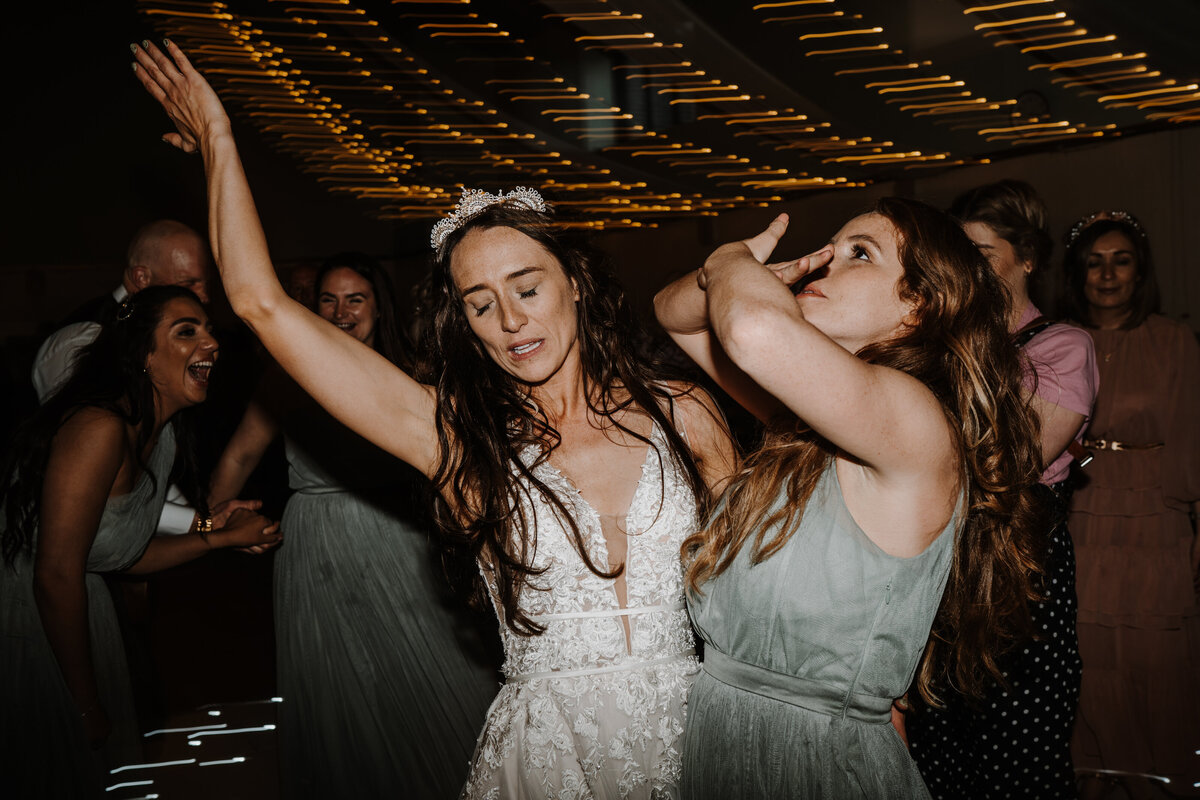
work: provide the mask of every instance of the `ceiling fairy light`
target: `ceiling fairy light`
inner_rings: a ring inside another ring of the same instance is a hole
[[[235,116],[329,192],[358,200],[377,217],[402,220],[435,218],[453,205],[462,184],[528,185],[587,217],[588,228],[645,226],[672,215],[711,215],[730,208],[761,207],[791,193],[855,187],[915,170],[984,163],[997,150],[1119,136],[1123,130],[1109,116],[1161,124],[1195,123],[1200,111],[1200,79],[1170,74],[1091,19],[1083,28],[1052,0],[963,3],[962,32],[995,46],[998,58],[1018,59],[1042,93],[1073,92],[1093,100],[1098,115],[1085,119],[1033,112],[1012,97],[986,96],[951,64],[936,65],[898,32],[848,0],[800,0],[756,3],[741,19],[721,6],[671,9],[652,0],[531,0],[532,8],[497,0],[399,0],[381,4],[348,0],[139,0],[138,9],[148,23],[180,44],[212,82]],[[794,53],[799,47],[808,89],[767,66],[776,53]],[[855,113],[827,114],[820,100],[826,85],[855,98]],[[762,47],[764,58],[729,58],[713,49],[740,36],[744,55]]]
[[[1118,48],[1119,36],[1115,32],[1088,37],[1088,29],[1077,27],[1064,11],[1057,11],[1050,16],[1058,20],[1055,24],[1067,27],[1072,30],[1034,36],[1021,36],[997,40],[995,46],[1019,45],[1019,53],[1040,59],[1037,63],[1026,66],[1029,71],[1065,72],[1069,74],[1052,78],[1050,82],[1066,89],[1077,89],[1082,96],[1093,96],[1107,110],[1126,108],[1146,109],[1149,102],[1113,102],[1139,96],[1143,91],[1155,94],[1179,94],[1187,92],[1175,78],[1129,87],[1123,92],[1115,85],[1132,79],[1161,77],[1162,70],[1151,70],[1144,64],[1130,64],[1150,58],[1146,52],[1127,53]],[[1011,33],[1029,31],[1029,27],[1017,28],[1010,27],[1032,19],[1000,19],[984,24],[990,27],[1002,27]],[[1007,4],[967,10],[963,13],[1003,11]],[[1123,68],[1093,71],[1096,67],[1105,68],[1119,63]],[[1146,114],[1146,120],[1164,119],[1159,114]],[[1038,4],[1054,6],[1056,0],[1043,0]],[[1118,133],[1115,124],[1100,129]],[[1075,48],[1082,48],[1087,55],[1077,56]],[[1108,52],[1096,53],[1097,48]]]

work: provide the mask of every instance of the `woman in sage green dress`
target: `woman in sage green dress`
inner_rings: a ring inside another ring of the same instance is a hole
[[[109,769],[141,759],[130,681],[118,622],[103,576],[107,573],[146,574],[191,560],[214,548],[231,546],[261,552],[279,541],[276,526],[253,512],[220,513],[217,523],[203,509],[190,534],[154,537],[168,484],[175,483],[198,502],[189,408],[204,400],[218,348],[203,308],[190,290],[167,286],[145,289],[128,299],[115,319],[81,355],[70,380],[56,392],[25,426],[10,451],[3,474],[4,514],[0,529],[4,560],[0,567],[0,745],[5,797],[74,798],[102,796]],[[179,470],[172,471],[179,450]]]
[[[488,648],[468,615],[458,613],[431,551],[430,524],[420,511],[422,499],[417,472],[339,423],[279,369],[268,376],[227,447],[214,474],[210,500],[235,498],[273,439],[283,433],[292,493],[281,521],[289,543],[275,558],[274,599],[280,720],[281,783],[287,798],[365,797],[445,798],[455,796],[465,780],[479,729],[500,682]],[[391,285],[383,269],[366,255],[346,253],[329,260],[316,275],[316,309],[321,316],[397,364],[407,362]]]
[[[979,686],[1001,643],[1028,625],[1029,574],[1036,569],[1037,508],[1030,490],[1038,475],[1037,427],[1023,396],[1020,365],[1006,329],[1008,295],[973,244],[950,218],[918,202],[892,198],[847,223],[828,245],[797,261],[764,265],[787,226],[783,216],[756,238],[718,248],[699,271],[677,280],[655,299],[660,319],[676,341],[737,400],[769,424],[765,442],[732,483],[706,530],[688,540],[688,607],[706,646],[704,669],[692,690],[683,751],[683,796],[692,798],[928,798],[921,776],[891,722],[892,701],[904,693],[915,673],[923,693],[943,674],[968,691]]]

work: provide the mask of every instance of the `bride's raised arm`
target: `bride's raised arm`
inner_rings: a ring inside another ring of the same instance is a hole
[[[214,256],[227,295],[236,314],[246,322],[283,368],[333,416],[372,442],[429,475],[435,470],[438,452],[435,424],[434,389],[420,384],[371,349],[289,298],[277,279],[260,222],[231,131],[230,121],[215,91],[176,45],[164,40],[165,53],[146,40],[140,47],[132,44],[135,76],[162,106],[177,129],[162,138],[187,153],[199,152],[203,159],[208,186],[210,239]]]

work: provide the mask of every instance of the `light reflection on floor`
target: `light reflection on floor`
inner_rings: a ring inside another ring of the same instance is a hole
[[[172,714],[167,726],[143,734],[147,760],[140,763],[120,766],[112,770],[105,797],[115,800],[208,800],[212,798],[270,800],[278,799],[276,721],[278,705],[283,700],[277,697],[256,701],[204,705],[190,712]]]

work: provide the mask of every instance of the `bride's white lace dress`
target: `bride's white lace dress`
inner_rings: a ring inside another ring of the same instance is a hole
[[[586,567],[553,508],[535,492],[527,493],[526,519],[535,519],[533,566],[546,571],[530,578],[520,597],[521,608],[547,630],[540,636],[518,636],[502,623],[506,682],[490,709],[462,797],[474,799],[579,798],[677,798],[687,695],[699,667],[684,603],[680,545],[698,526],[696,504],[683,478],[672,463],[663,436],[655,426],[642,473],[624,522],[628,545],[624,576],[626,604],[619,603],[616,581],[598,577]],[[547,461],[532,470],[574,515],[595,564],[607,565],[607,546],[600,518],[574,486]],[[522,458],[531,465],[538,451],[530,447]]]

